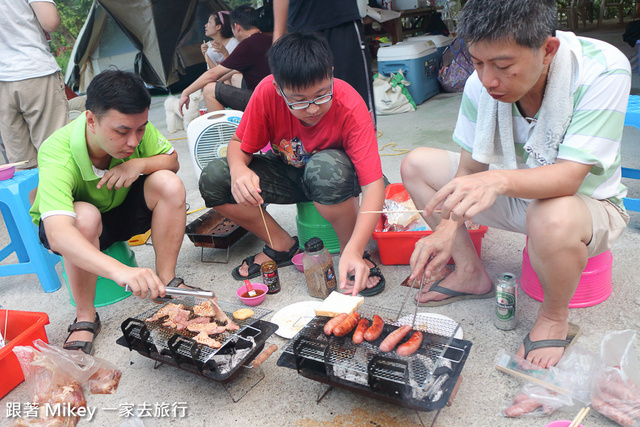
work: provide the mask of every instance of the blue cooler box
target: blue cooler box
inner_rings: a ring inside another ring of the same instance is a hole
[[[388,77],[392,73],[396,74],[401,69],[405,78],[411,83],[407,88],[415,103],[420,104],[439,93],[439,89],[438,80],[437,80],[439,68],[439,54],[436,47],[433,43],[425,42],[414,42],[410,43],[399,43],[392,46],[380,48],[377,53],[378,67],[378,72]]]
[[[408,43],[423,42],[432,42],[436,46],[439,56],[439,68],[441,67],[442,57],[444,51],[455,39],[455,37],[440,35],[435,35],[425,34],[427,35],[416,36],[407,38],[403,43],[410,42]]]

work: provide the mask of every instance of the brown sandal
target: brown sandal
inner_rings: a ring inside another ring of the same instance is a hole
[[[95,339],[101,330],[101,322],[98,313],[96,313],[94,322],[84,321],[78,322],[76,317],[73,324],[72,324],[67,328],[69,333],[62,348],[66,350],[80,350],[87,354],[92,355],[94,342],[82,341],[73,341],[67,342],[71,334],[76,331],[88,331],[93,333]]]

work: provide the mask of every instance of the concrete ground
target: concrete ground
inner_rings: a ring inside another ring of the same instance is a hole
[[[500,348],[514,353],[533,324],[539,303],[520,291],[518,327],[505,333],[493,326],[493,300],[466,301],[431,309],[422,308],[418,311],[444,314],[461,323],[465,339],[474,343],[462,373],[463,381],[452,406],[444,408],[435,420],[436,412],[418,412],[339,389],[332,390],[319,404],[315,401],[325,390],[325,386],[300,376],[293,370],[277,367],[276,362],[288,341],[274,334],[267,342],[277,344],[279,350],[263,364],[264,379],[235,404],[232,397],[252,379],[248,373],[228,384],[228,390],[221,384],[170,366],[155,368],[153,361],[114,343],[121,335],[120,322],[155,306],[150,301],[132,298],[98,309],[103,321],[103,329],[96,341],[96,355],[117,365],[124,372],[117,393],[110,395],[87,395],[88,406],[97,409],[93,421],[84,420],[80,424],[100,426],[137,425],[121,414],[131,404],[143,415],[163,405],[187,407],[186,417],[170,413],[163,417],[141,417],[145,426],[288,425],[313,426],[346,425],[395,425],[482,426],[493,425],[516,426],[540,426],[557,419],[573,419],[578,409],[538,419],[505,419],[499,413],[523,384],[520,380],[497,371],[492,365]],[[640,328],[640,296],[636,287],[640,271],[635,254],[640,243],[640,216],[632,212],[629,227],[613,248],[613,293],[606,301],[594,307],[570,310],[570,320],[583,328],[577,346],[598,353],[603,336],[609,331]],[[416,112],[378,118],[379,142],[384,172],[391,182],[400,182],[399,166],[404,155],[396,149],[410,150],[423,145],[458,151],[451,139],[461,94],[440,94],[421,105]],[[0,305],[8,309],[47,312],[50,322],[46,329],[51,344],[62,345],[67,327],[76,316],[65,285],[54,293],[44,294],[35,275],[3,277],[0,283]],[[240,284],[231,278],[230,272],[243,258],[260,250],[263,243],[248,235],[231,247],[229,264],[201,263],[201,251],[185,236],[178,262],[178,274],[189,284],[214,290],[221,300],[236,302],[235,290]],[[507,271],[520,275],[525,237],[491,228],[483,240],[482,258],[491,277]],[[261,307],[276,311],[292,303],[311,300],[306,290],[304,276],[292,266],[279,269],[282,292],[266,298]],[[384,266],[380,267],[387,280],[387,288],[382,294],[366,299],[365,304],[398,309],[406,289],[398,285],[409,273],[409,266]],[[180,156],[182,166],[178,174],[187,187],[187,201],[192,210],[203,206],[191,164],[185,132],[164,135],[171,139]],[[584,34],[602,38],[620,46],[634,62],[634,88],[638,88],[636,51],[620,41],[624,27],[613,25],[596,29],[589,25]],[[627,127],[624,132],[623,165],[639,168],[638,129]],[[269,206],[268,211],[292,234],[296,235],[295,206]],[[163,104],[164,98],[154,98],[149,120],[166,133]],[[2,407],[31,399],[24,382],[0,401]],[[133,247],[139,266],[154,267],[152,245]],[[592,410],[584,421],[583,425],[615,425]],[[224,250],[204,249],[204,258],[224,257]],[[371,241],[369,247],[375,260],[379,260],[376,242]],[[9,242],[5,228],[0,230],[0,242]],[[8,425],[12,419],[0,415],[0,425]],[[188,215],[187,223],[197,218],[203,211]],[[62,269],[59,263],[57,269],[62,280]]]

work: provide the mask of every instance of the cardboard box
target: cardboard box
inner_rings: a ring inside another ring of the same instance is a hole
[[[6,336],[3,337],[8,344],[0,349],[0,390],[0,400],[25,379],[19,362],[12,349],[17,346],[32,346],[33,341],[40,339],[48,344],[48,340],[44,326],[50,323],[46,313],[9,310],[0,309],[0,329],[4,335],[6,326]]]
[[[383,232],[383,221],[381,216],[373,233],[373,239],[377,241],[381,262],[385,265],[408,265],[416,242],[423,237],[432,234],[432,231]],[[482,240],[489,227],[482,226],[477,230],[470,230],[469,233],[477,253],[481,257],[481,250]],[[387,199],[404,190],[403,184],[389,184],[385,191],[385,198]],[[452,259],[448,262],[452,263]]]

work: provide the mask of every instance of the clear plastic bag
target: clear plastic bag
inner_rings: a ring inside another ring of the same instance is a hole
[[[12,425],[16,426],[25,425],[54,425],[75,426],[80,419],[80,416],[67,416],[63,413],[55,414],[45,409],[55,408],[57,405],[72,408],[74,412],[81,408],[86,408],[86,402],[81,384],[60,367],[51,357],[31,347],[25,346],[16,346],[13,350],[21,365],[32,402],[39,407],[41,418],[28,421],[21,419],[15,420]]]
[[[502,415],[512,418],[521,416],[534,417],[542,417],[550,414],[559,408],[566,405],[572,406],[573,402],[570,396],[560,394],[538,384],[526,383],[519,391],[509,405],[504,410]]]
[[[564,406],[573,406],[575,400],[585,404],[589,404],[591,384],[594,377],[594,373],[599,371],[601,364],[598,355],[574,346],[562,359],[557,365],[549,369],[544,369],[502,349],[495,360],[495,367],[504,372],[529,381],[516,395],[501,414],[508,417],[530,416],[535,417],[547,415]]]
[[[419,213],[415,212],[416,208],[406,189],[395,194],[388,199],[385,199],[384,210],[393,212],[383,214],[383,222],[384,224],[383,231],[399,232],[406,231],[418,231],[431,230],[425,221]]]
[[[608,333],[601,343],[601,356],[603,363],[602,369],[596,375],[592,383],[591,398],[592,407],[606,417],[623,426],[634,427],[640,426],[640,391],[638,379],[640,375],[637,356],[633,347],[636,333],[633,329]]]
[[[117,388],[121,375],[120,371],[113,365],[105,360],[94,357],[78,351],[70,351],[44,343],[42,340],[35,340],[34,344],[35,348],[28,346],[16,346],[13,350],[21,366],[32,402],[38,405],[41,418],[26,421],[22,419],[15,420],[13,425],[44,426],[48,425],[65,426],[75,426],[81,418],[75,415],[81,407],[86,409],[86,403],[83,386],[88,384],[92,393],[114,393]],[[58,406],[72,408],[71,414],[64,412],[57,413],[45,410]]]

